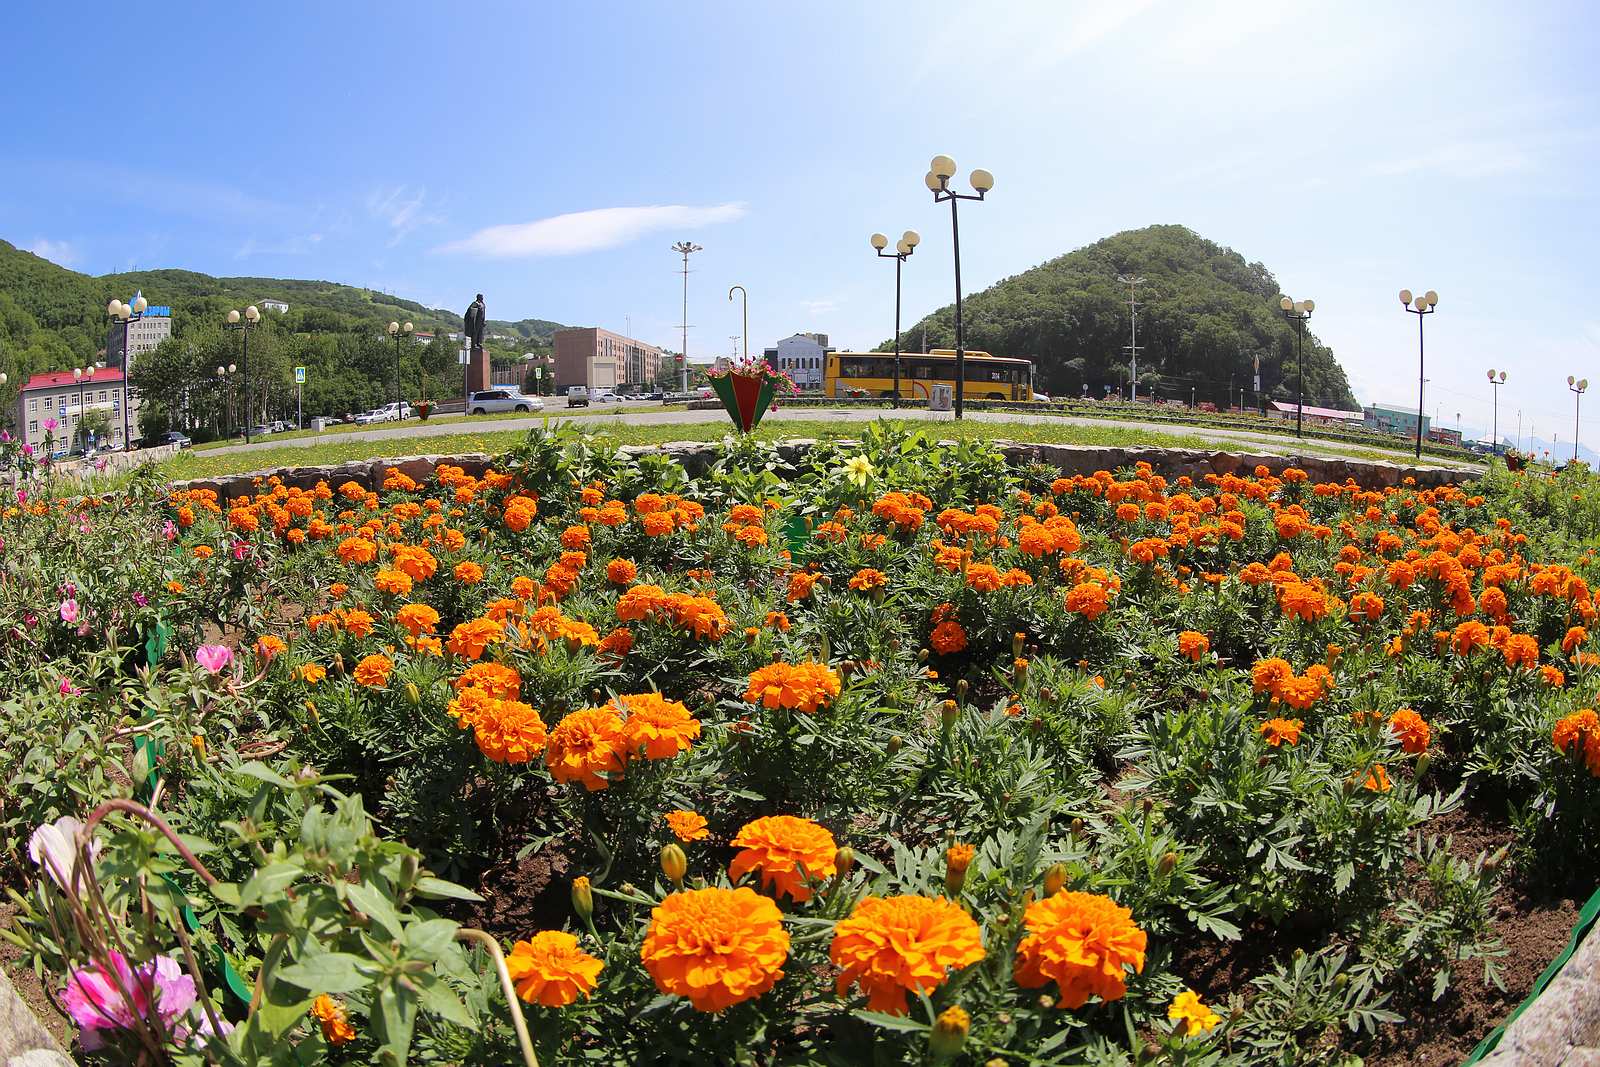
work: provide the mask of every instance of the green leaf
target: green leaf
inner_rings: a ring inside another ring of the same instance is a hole
[[[398,981],[380,986],[371,1016],[374,1036],[397,1065],[406,1063],[412,1038],[418,1004],[417,995]]]
[[[403,941],[412,956],[435,961],[453,942],[459,924],[449,919],[434,919],[410,924],[405,930]]]
[[[928,1025],[910,1018],[861,1009],[853,1012],[856,1017],[875,1026],[885,1029],[910,1033],[926,1033],[929,1029]]]
[[[299,997],[294,986],[272,982],[268,986],[264,1000],[257,1011],[255,1017],[261,1027],[275,1038],[281,1036],[304,1019],[314,997]]]
[[[432,899],[456,899],[476,902],[485,900],[482,896],[464,887],[443,879],[431,876],[422,876],[415,882],[414,891],[419,896]]]
[[[371,983],[372,975],[362,972],[363,965],[374,971],[369,961],[349,953],[327,953],[309,957],[277,969],[274,973],[275,978],[315,993],[347,993],[364,989]]]
[[[366,883],[359,883],[346,886],[345,890],[352,903],[376,924],[384,929],[385,937],[398,938],[402,932],[402,924],[392,902],[385,893]]]
[[[295,783],[273,771],[260,762],[253,761],[242,765],[237,769],[236,773],[285,789],[296,789]]]
[[[299,864],[281,861],[259,869],[239,890],[240,906],[248,906],[265,902],[277,897],[304,872]]]
[[[241,906],[241,897],[240,888],[237,884],[229,883],[219,883],[210,890],[215,898],[230,907],[237,908]]]
[[[432,1015],[449,1022],[471,1029],[477,1029],[477,1020],[471,1012],[461,1001],[445,981],[430,973],[415,976],[421,992],[421,1007]]]

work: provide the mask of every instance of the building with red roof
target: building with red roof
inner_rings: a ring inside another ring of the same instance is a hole
[[[92,431],[94,444],[118,450],[125,448],[124,432],[126,391],[123,372],[116,367],[93,367],[88,373],[75,376],[73,371],[57,371],[32,375],[19,391],[17,424],[25,443],[42,452],[48,446],[57,456],[81,448],[90,443],[87,435]],[[137,399],[126,413],[127,439],[139,439]]]

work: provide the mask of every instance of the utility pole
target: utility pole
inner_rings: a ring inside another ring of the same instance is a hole
[[[1136,290],[1138,285],[1143,284],[1144,280],[1141,276],[1130,274],[1120,274],[1116,277],[1118,282],[1129,286],[1130,328],[1131,332],[1130,345],[1126,347],[1130,354],[1130,400],[1137,402],[1137,307]]]
[[[674,251],[681,253],[683,262],[682,270],[683,282],[683,316],[681,324],[680,391],[688,392],[687,333],[687,281],[689,270],[688,263],[690,254],[703,250],[703,247],[688,241],[681,241],[672,246]]]

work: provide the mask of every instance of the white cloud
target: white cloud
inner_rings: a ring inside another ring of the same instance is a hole
[[[39,256],[62,266],[71,267],[78,261],[78,253],[73,245],[66,241],[54,241],[44,238],[40,238],[32,243],[28,250]]]
[[[734,221],[746,215],[744,203],[732,202],[713,206],[664,205],[639,207],[614,207],[558,215],[528,223],[504,224],[481,229],[465,238],[441,246],[435,251],[471,255],[483,258],[514,258],[576,254],[618,247],[653,231],[683,229]]]
[[[424,211],[427,194],[425,187],[412,188],[403,184],[375,189],[368,195],[367,208],[370,215],[384,223],[394,232],[387,245],[392,248],[419,226],[444,222],[443,215]]]
[[[1442,145],[1430,151],[1411,156],[1371,164],[1368,168],[1369,173],[1380,176],[1398,176],[1431,171],[1459,178],[1483,178],[1536,170],[1534,159],[1519,146],[1504,141],[1482,140],[1467,140]]]

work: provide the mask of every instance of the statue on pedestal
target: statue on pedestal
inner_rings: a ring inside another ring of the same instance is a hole
[[[472,348],[482,348],[486,321],[486,310],[483,294],[479,293],[464,314],[464,333]]]
[[[483,348],[487,318],[483,294],[479,293],[464,314],[464,333],[469,349],[469,357],[464,390],[469,393],[490,389],[490,363]]]

